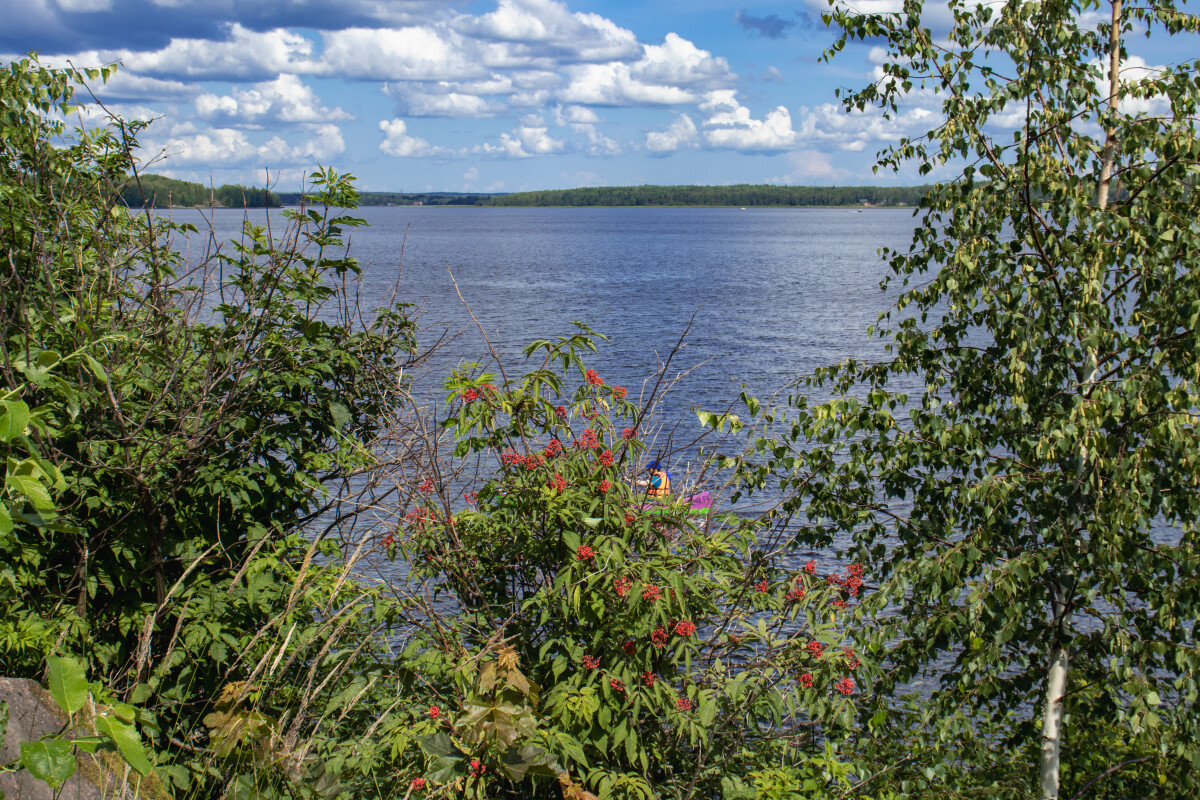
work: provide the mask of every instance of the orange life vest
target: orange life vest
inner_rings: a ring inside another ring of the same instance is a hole
[[[668,475],[665,471],[659,470],[650,470],[651,476],[647,493],[649,497],[664,497],[670,495],[670,480]]]

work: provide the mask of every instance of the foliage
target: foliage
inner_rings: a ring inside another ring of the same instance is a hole
[[[680,495],[660,503],[630,479],[644,457],[643,414],[582,361],[582,352],[593,346],[588,329],[569,336],[531,343],[524,351],[535,367],[520,379],[500,379],[471,364],[453,374],[447,427],[456,434],[455,460],[481,460],[495,471],[481,486],[462,482],[454,461],[425,475],[402,529],[383,543],[410,565],[408,593],[420,602],[400,663],[408,676],[401,688],[410,716],[394,725],[409,728],[419,748],[404,749],[404,763],[426,787],[449,785],[468,796],[604,798],[801,796],[800,792],[848,785],[845,768],[824,736],[851,721],[855,654],[841,647],[840,610],[858,590],[858,581],[785,568],[754,522],[724,515],[698,528],[690,506],[704,500]],[[755,781],[777,784],[785,794],[757,793]],[[584,379],[571,390],[572,374]]]
[[[278,207],[282,204],[279,195],[266,189],[227,184],[214,188],[198,183],[149,174],[136,174],[131,177],[121,193],[124,202],[131,208],[136,209],[145,207],[152,208],[219,207],[244,208]]]
[[[0,225],[4,400],[1,444],[7,452],[4,510],[13,523],[0,526],[4,563],[0,591],[0,674],[36,677],[55,652],[76,654],[116,697],[139,704],[154,719],[157,768],[179,789],[243,786],[239,770],[247,764],[330,790],[334,784],[308,755],[309,735],[350,681],[367,672],[388,645],[377,635],[393,618],[380,588],[346,580],[354,567],[333,535],[376,488],[374,448],[403,392],[396,379],[413,350],[412,326],[401,307],[364,315],[353,303],[358,264],[345,253],[344,233],[363,221],[332,210],[355,204],[350,178],[325,169],[313,174],[315,205],[276,240],[265,229],[247,225],[241,240],[188,265],[170,247],[171,226],[155,215],[128,213],[118,193],[130,173],[139,125],[115,120],[109,128],[67,134],[54,115],[67,116],[76,84],[108,73],[49,70],[26,58],[0,72]],[[230,728],[204,724],[213,714],[241,712],[257,681],[272,682],[259,713],[276,721],[262,764],[224,747]]]
[[[787,408],[762,411],[767,429],[740,468],[751,489],[775,483],[791,494],[786,509],[800,517],[803,543],[851,547],[882,580],[862,610],[876,622],[863,646],[889,666],[871,691],[875,749],[862,751],[887,766],[885,781],[921,796],[1029,797],[1040,786],[1041,796],[1193,796],[1200,767],[1197,732],[1197,519],[1200,514],[1198,322],[1200,314],[1198,158],[1196,62],[1117,73],[1130,60],[1123,42],[1134,32],[1194,39],[1198,22],[1167,3],[1097,9],[1095,3],[952,3],[948,35],[931,32],[922,3],[909,0],[902,14],[861,14],[837,4],[828,18],[843,32],[831,53],[854,41],[871,41],[887,54],[881,80],[845,97],[846,108],[897,114],[910,91],[937,92],[945,120],[923,138],[905,139],[880,155],[882,167],[964,165],[958,180],[935,187],[923,202],[910,249],[884,253],[905,291],[878,331],[892,352],[884,363],[848,363],[817,373],[806,388],[834,396],[821,403],[798,391]],[[906,711],[882,699],[915,686],[928,693]]]
[[[135,720],[147,721],[140,710],[113,699],[104,688],[90,686],[80,665],[71,658],[51,657],[47,659],[48,693],[65,715],[70,729],[65,733],[49,735],[35,741],[20,742],[20,756],[14,763],[0,766],[0,770],[26,769],[34,778],[48,783],[55,792],[76,773],[78,750],[92,755],[102,751],[119,755],[117,763],[127,765],[141,777],[152,773],[152,766],[147,757],[135,725]],[[0,715],[0,731],[4,730],[6,720]],[[85,727],[94,731],[89,735],[80,732]]]
[[[693,186],[589,187],[576,189],[523,192],[491,197],[481,201],[481,205],[502,206],[667,206],[772,207],[838,207],[870,205],[915,205],[927,190],[928,186],[904,187],[860,186],[856,187],[807,187],[767,185]]]

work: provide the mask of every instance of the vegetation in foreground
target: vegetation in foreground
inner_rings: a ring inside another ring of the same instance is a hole
[[[586,366],[590,330],[529,345],[526,366],[469,364],[447,378],[448,405],[436,414],[412,406],[396,375],[416,354],[405,306],[364,314],[350,302],[359,268],[343,247],[357,195],[346,176],[314,174],[314,206],[279,243],[257,228],[190,269],[169,248],[170,226],[115,205],[132,164],[138,124],[80,133],[68,144],[39,110],[69,105],[75,81],[104,77],[16,62],[0,74],[5,391],[0,436],[7,458],[0,532],[0,671],[54,679],[61,702],[96,706],[94,747],[120,755],[156,794],[185,796],[942,797],[1193,797],[1197,773],[1197,517],[1200,512],[1197,215],[1196,64],[1119,76],[1126,35],[1195,36],[1197,22],[1166,3],[1124,9],[1114,2],[1094,30],[1079,25],[1094,5],[1013,2],[1000,6],[954,4],[949,38],[922,29],[918,2],[903,16],[832,13],[845,37],[886,43],[885,80],[847,98],[848,108],[898,109],[911,89],[937,88],[948,123],[881,156],[884,167],[914,161],[922,171],[970,158],[960,180],[933,188],[923,202],[911,249],[886,255],[907,292],[876,333],[892,346],[887,362],[831,366],[801,383],[781,409],[747,398],[743,415],[701,413],[713,432],[750,433],[746,455],[727,461],[737,494],[782,490],[782,504],[762,519],[722,518],[699,530],[688,502],[656,507],[629,479],[654,445],[651,414]],[[799,543],[846,550],[850,568],[788,567],[787,547]],[[55,783],[63,776],[63,745],[47,741],[22,762]],[[372,568],[392,558],[410,566],[403,585],[371,581]],[[927,389],[911,398],[890,389],[898,375],[918,375]],[[931,691],[906,701],[905,686],[932,677]],[[1016,134],[985,134],[1015,112]],[[81,689],[72,664],[82,664],[92,684]],[[820,404],[805,395],[810,387],[835,396]]]

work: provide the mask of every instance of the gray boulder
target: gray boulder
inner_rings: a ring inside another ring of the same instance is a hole
[[[0,678],[0,703],[7,703],[7,724],[0,732],[0,764],[11,764],[21,757],[20,742],[40,739],[43,735],[59,733],[67,723],[66,715],[45,689],[36,682],[26,679]],[[0,772],[0,792],[5,800],[114,800],[131,792],[121,792],[118,788],[123,782],[109,772],[96,756],[76,751],[77,770],[56,794],[46,783],[36,779],[25,770]]]

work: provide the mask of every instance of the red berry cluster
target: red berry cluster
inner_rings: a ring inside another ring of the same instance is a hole
[[[595,553],[591,547],[586,545],[580,545],[577,549],[577,558],[582,561],[586,561],[594,559]]]
[[[566,420],[567,416],[567,409],[563,406],[555,406],[555,415],[560,419]]]
[[[811,688],[815,682],[812,674],[807,671],[799,676],[798,683],[805,688]]]
[[[661,597],[662,589],[652,584],[647,584],[642,593],[642,599],[649,602],[655,602]]]
[[[651,641],[656,648],[662,648],[669,642],[669,635],[663,626],[659,624],[651,635]]]
[[[593,385],[604,385],[604,381],[600,378],[594,369],[588,369],[585,374],[586,383]]]
[[[598,487],[599,491],[603,493],[607,493],[611,488],[611,483],[607,479],[603,479],[599,482]]]
[[[797,602],[803,599],[806,595],[806,588],[797,581],[785,596],[788,602]]]
[[[848,677],[845,677],[834,684],[834,688],[841,693],[847,695],[851,694],[854,691],[855,687],[853,680]]]
[[[553,439],[548,442],[543,451],[543,455],[547,458],[552,458],[564,451],[561,443],[558,439]]]
[[[612,678],[609,682],[611,688],[615,691],[620,692],[624,692],[624,686],[623,682],[616,678]]]
[[[478,759],[472,759],[470,762],[472,777],[478,777],[482,775],[485,770],[483,763]]]
[[[622,643],[622,651],[627,655],[633,655],[636,651],[636,642],[633,638],[629,638]]]
[[[614,588],[618,596],[623,598],[623,597],[627,596],[632,587],[632,581],[627,577],[620,577],[614,580]]]
[[[623,428],[622,439],[627,440],[633,439],[636,435],[636,428]]]
[[[644,686],[651,687],[654,685],[658,677],[654,672],[646,670],[641,677],[641,681]]]
[[[478,493],[471,491],[467,491],[463,496],[464,501],[469,504],[473,504],[477,502],[478,498]]]
[[[426,783],[426,779],[417,777],[411,780],[410,783],[410,787],[415,790],[425,789]]]
[[[627,526],[631,526],[635,521],[635,517],[633,513],[627,512],[624,516],[624,524]]]
[[[428,710],[428,716],[434,719],[439,718],[441,714],[440,708],[436,705],[431,705]]]
[[[820,642],[816,640],[810,640],[806,647],[811,654],[815,657],[818,657],[822,655],[825,646]]]
[[[612,386],[612,392],[615,398],[619,400],[624,400],[626,396],[627,392],[627,388],[620,386]]]
[[[676,623],[674,627],[674,632],[680,636],[693,636],[696,632],[696,627],[692,621],[684,620]]]
[[[574,443],[576,447],[582,449],[592,449],[602,446],[594,429],[589,428],[584,430],[581,438]]]
[[[418,487],[420,492],[426,494],[433,492],[434,488],[434,482],[432,478],[426,478]]]
[[[692,701],[688,698],[685,697],[677,699],[676,706],[679,711],[686,711],[691,710],[693,706]]]
[[[762,593],[766,593],[770,591],[770,587],[768,579],[764,578],[753,586],[756,592]]]
[[[598,456],[599,463],[605,466],[612,466],[614,462],[614,456],[610,450],[605,450]]]
[[[599,668],[600,664],[600,658],[589,655],[584,655],[581,660],[582,665],[585,669],[592,670]]]
[[[524,461],[524,456],[510,448],[502,452],[501,457],[502,464],[506,466],[521,465]]]
[[[556,473],[551,481],[547,483],[548,486],[555,489],[558,494],[560,494],[567,488],[567,482],[560,474]]]
[[[804,568],[805,573],[812,575],[816,573],[816,566],[815,561],[810,560],[806,564]]]
[[[478,399],[479,395],[478,391],[472,388],[464,391],[461,396],[462,401],[468,403]]]

